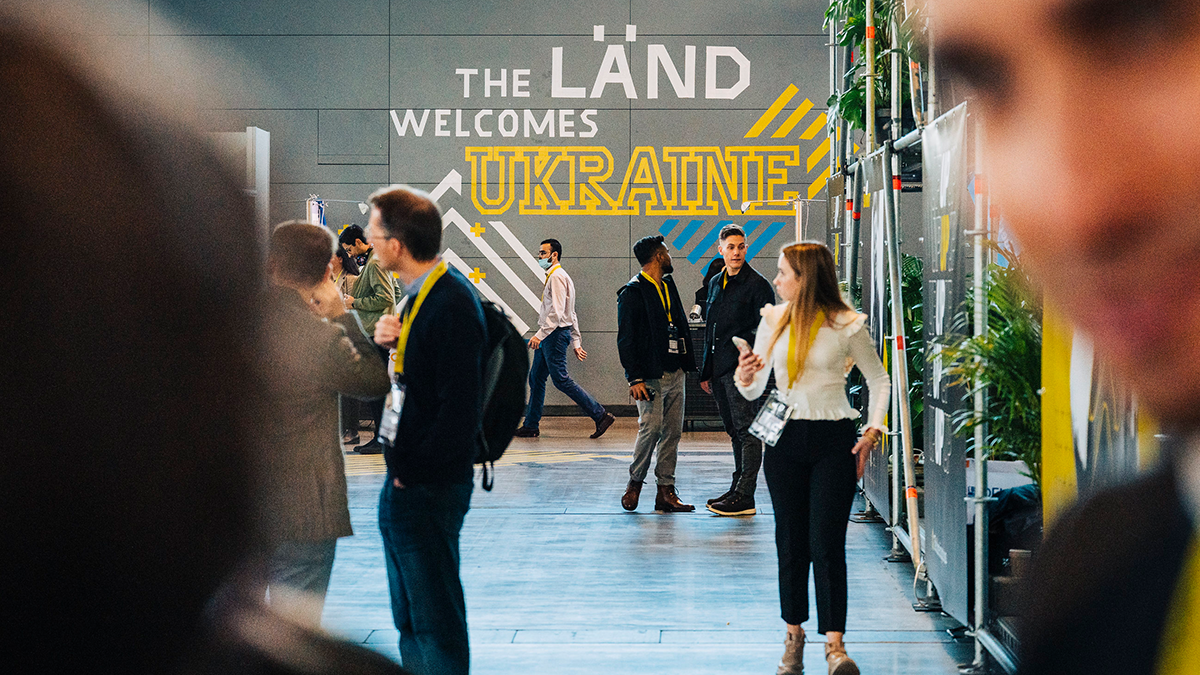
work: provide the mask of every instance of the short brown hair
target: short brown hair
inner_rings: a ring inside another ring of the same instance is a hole
[[[271,236],[268,257],[268,268],[275,277],[283,281],[308,286],[315,286],[323,281],[327,268],[335,251],[336,241],[329,229],[302,221],[294,220],[277,225]]]
[[[390,236],[399,239],[415,260],[421,262],[433,260],[440,252],[443,228],[440,209],[428,193],[405,185],[392,185],[375,191],[368,199],[369,203],[380,211],[382,224]]]

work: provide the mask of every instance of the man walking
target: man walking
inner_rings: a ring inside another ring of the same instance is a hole
[[[294,220],[277,227],[271,236],[267,265],[271,283],[264,296],[265,317],[272,339],[268,343],[266,371],[274,374],[271,413],[265,421],[265,464],[261,520],[274,548],[267,570],[271,605],[276,611],[304,625],[319,629],[323,604],[333,568],[337,538],[352,535],[343,452],[336,435],[339,416],[338,394],[362,397],[385,395],[389,387],[386,366],[353,312],[345,309],[340,291],[331,278],[331,258],[336,245],[332,233],[322,227]]]
[[[620,503],[625,510],[634,511],[637,507],[641,490],[653,453],[658,452],[655,473],[658,491],[654,510],[666,512],[694,511],[695,507],[681,502],[675,487],[675,473],[678,445],[682,431],[685,396],[685,371],[696,370],[686,315],[673,280],[668,276],[673,270],[671,258],[661,235],[639,239],[632,250],[643,270],[618,291],[618,342],[619,356],[640,416],[629,482]]]
[[[573,281],[561,265],[562,247],[557,239],[547,239],[541,243],[538,255],[539,263],[547,272],[538,319],[539,331],[529,340],[529,346],[534,352],[529,376],[530,396],[523,425],[514,434],[519,437],[536,437],[540,435],[539,426],[543,411],[547,376],[551,378],[556,388],[572,399],[595,423],[595,431],[589,438],[598,439],[615,421],[614,416],[571,379],[566,367],[566,353],[569,345],[580,362],[588,356],[581,344],[581,334],[575,310],[575,287]]]
[[[719,497],[708,500],[708,510],[722,516],[753,515],[756,511],[754,496],[762,455],[762,443],[748,432],[758,410],[758,401],[748,401],[736,390],[733,375],[738,363],[739,350],[731,339],[737,335],[753,345],[762,307],[773,302],[775,297],[771,283],[745,262],[746,246],[744,229],[731,223],[721,229],[717,248],[725,263],[724,271],[710,279],[708,286],[705,342],[699,378],[701,387],[714,396],[726,433],[731,437],[734,459],[734,470],[730,489]]]
[[[395,292],[392,276],[381,268],[373,248],[367,241],[362,228],[357,225],[348,225],[339,236],[339,244],[352,256],[365,256],[365,264],[349,295],[344,296],[346,306],[356,310],[368,335],[373,334],[376,322],[386,313],[392,312],[395,306]],[[356,450],[361,454],[378,454],[383,451],[379,438],[379,426],[384,406],[383,398],[366,402],[376,426],[376,437]],[[388,357],[387,350],[381,349],[380,353],[386,361]]]
[[[439,208],[426,193],[406,186],[391,186],[372,193],[368,235],[382,267],[397,273],[407,296],[401,316],[385,315],[376,324],[375,341],[396,350],[392,389],[381,428],[388,474],[380,497],[379,522],[384,548],[394,622],[398,630],[402,665],[418,675],[466,675],[470,667],[465,604],[459,572],[459,535],[473,489],[473,463],[480,450],[484,353],[486,348],[486,329],[482,309],[472,286],[459,272],[440,260],[442,221]]]

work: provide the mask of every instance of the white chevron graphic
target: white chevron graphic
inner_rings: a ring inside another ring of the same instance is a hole
[[[504,310],[509,319],[522,335],[529,330],[530,326],[521,319],[482,278],[474,284],[481,294]],[[442,255],[444,260],[455,267],[465,276],[470,274],[474,271],[451,249],[447,248]]]
[[[531,291],[511,268],[482,237],[476,237],[471,231],[471,225],[455,209],[451,208],[443,215],[443,226],[447,228],[451,222],[458,227],[463,233],[507,279],[510,283],[534,310],[540,310],[540,298]]]
[[[546,275],[546,271],[542,269],[533,256],[521,243],[517,238],[502,221],[489,221],[489,225],[495,228],[506,241],[518,256],[534,274],[539,282],[545,283]]]

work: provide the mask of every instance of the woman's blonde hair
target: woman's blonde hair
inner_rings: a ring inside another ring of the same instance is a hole
[[[815,320],[818,313],[824,310],[826,317],[831,317],[842,311],[854,311],[843,299],[837,281],[834,261],[830,251],[822,242],[804,241],[785,246],[780,253],[800,280],[798,298],[783,298],[790,303],[788,310],[774,330],[767,351],[769,355],[786,329],[791,325],[793,338],[796,342],[799,365],[797,376],[802,373],[809,349],[808,330]]]

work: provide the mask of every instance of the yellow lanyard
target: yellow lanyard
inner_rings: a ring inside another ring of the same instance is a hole
[[[728,279],[728,274],[727,270],[723,272],[722,277],[722,288],[723,290],[726,286]]]
[[[670,306],[670,302],[665,287],[665,280],[661,286],[651,277],[644,272],[640,272],[641,276],[652,283],[658,292],[661,301],[667,316],[669,322],[673,322]]]
[[[1196,640],[1200,632],[1200,536],[1194,536],[1172,600],[1156,673],[1160,675],[1182,675],[1195,672],[1196,664],[1200,662],[1200,641]]]
[[[395,362],[395,372],[403,375],[406,347],[412,325],[419,310],[434,284],[447,272],[447,266],[445,262],[440,262],[429,274],[413,301],[406,307],[405,312],[401,319],[401,328],[396,347]]]
[[[789,389],[793,388],[795,381],[799,375],[801,366],[797,354],[797,336],[790,336],[793,338],[788,341],[788,361]],[[825,313],[819,310],[809,331],[809,338],[808,345],[810,349],[816,338],[819,330],[825,321]]]
[[[555,271],[562,268],[560,264],[555,264],[547,271],[546,276],[544,283],[544,291],[548,285],[550,278]],[[544,292],[543,295],[544,298]]]

